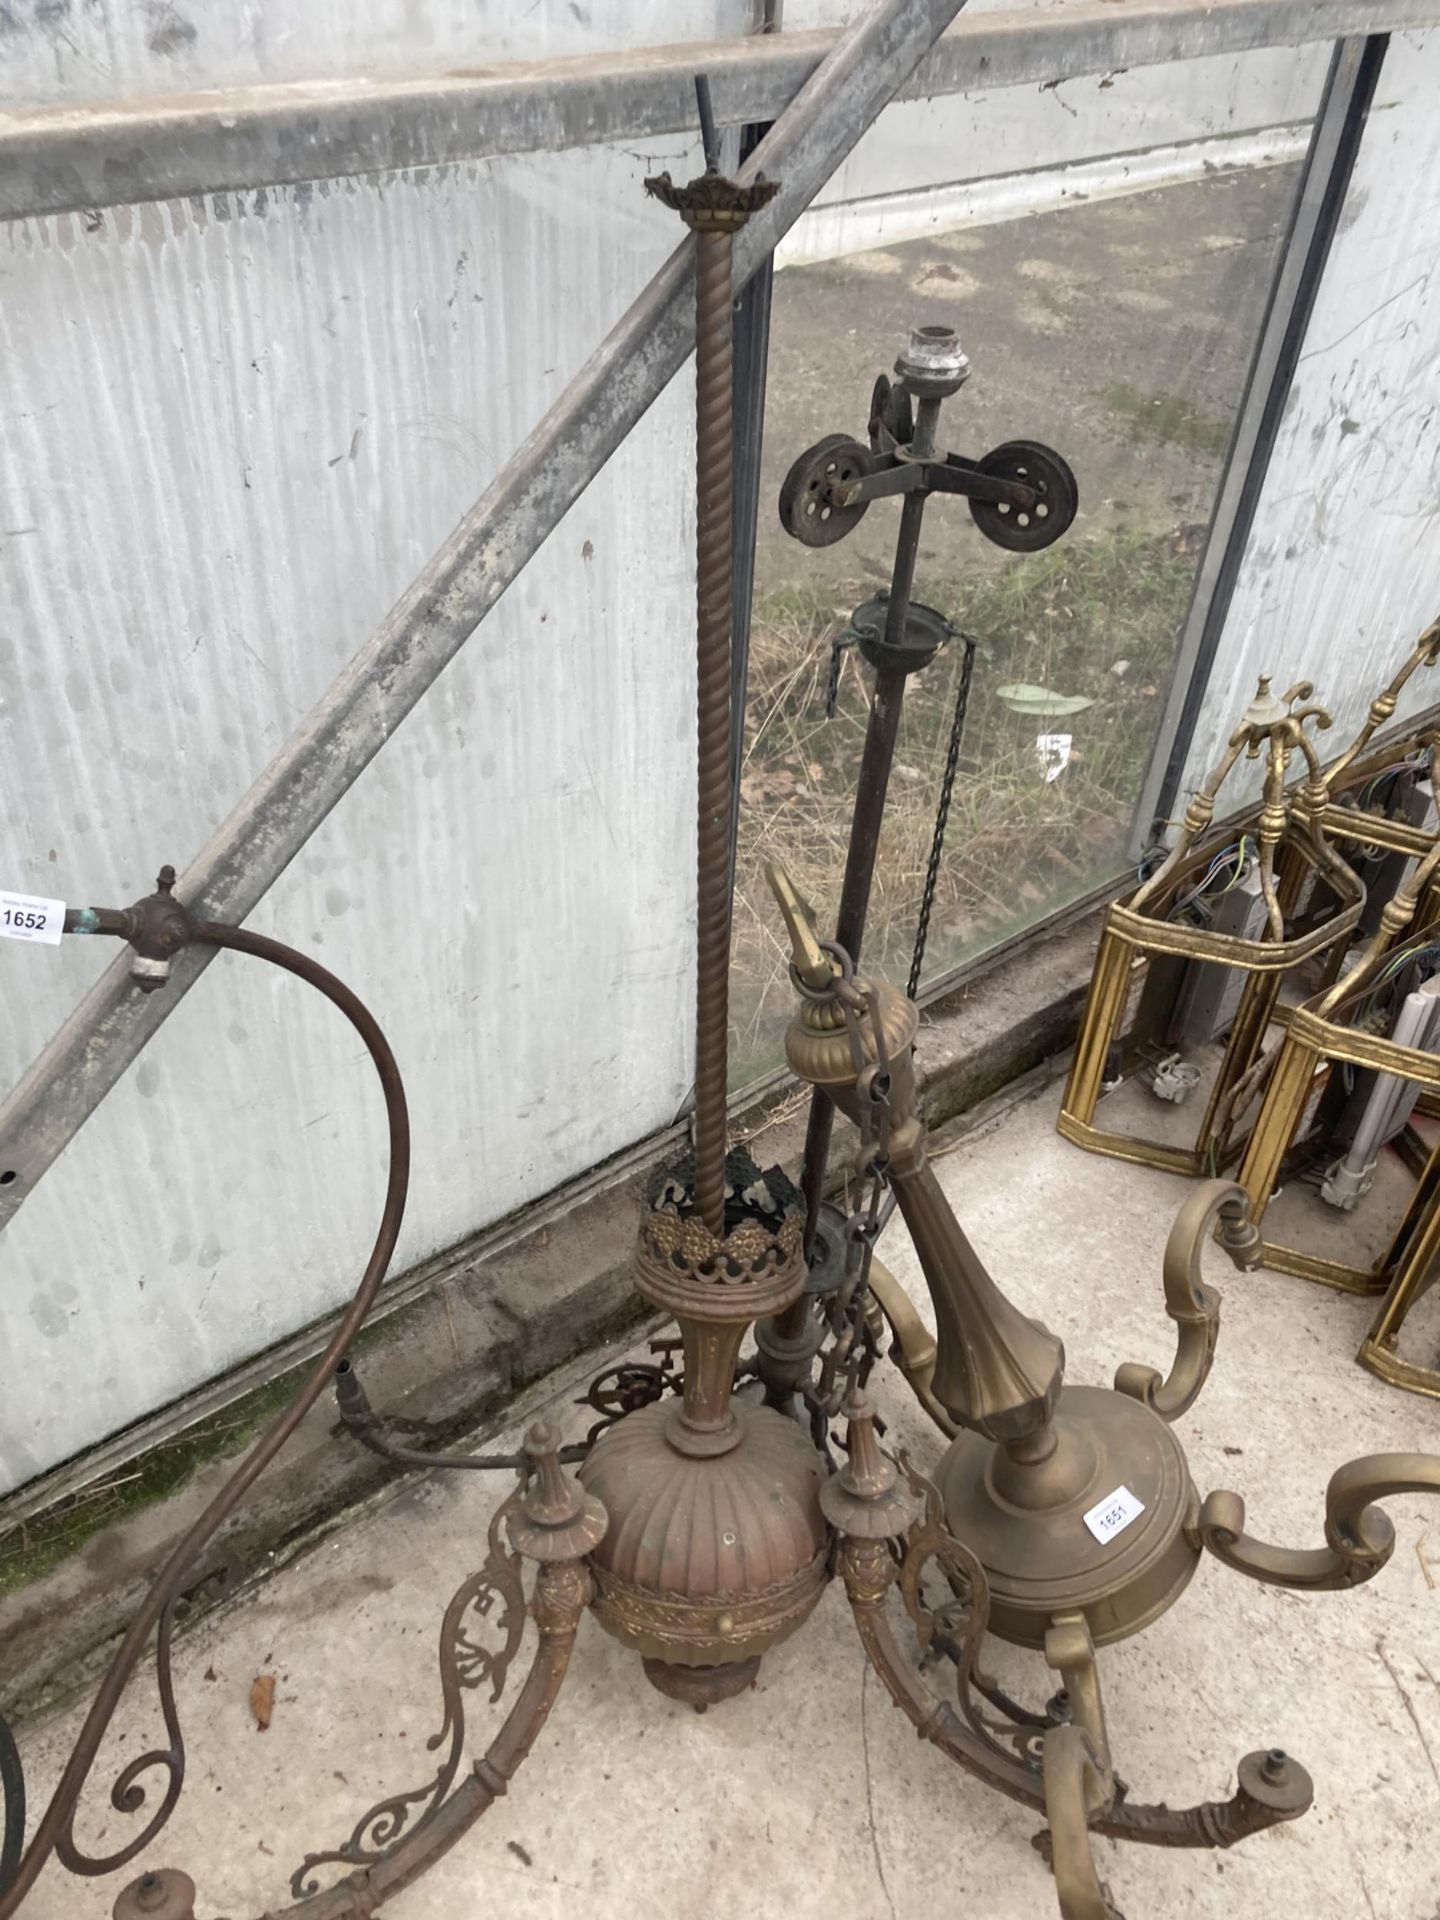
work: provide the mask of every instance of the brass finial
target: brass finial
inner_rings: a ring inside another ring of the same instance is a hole
[[[790,937],[795,975],[803,985],[819,992],[829,988],[839,971],[837,965],[822,948],[815,931],[813,910],[800,894],[783,863],[767,862],[764,869],[766,879],[781,911]]]
[[[543,1421],[529,1428],[522,1447],[529,1463],[529,1475],[518,1511],[512,1515],[508,1527],[514,1549],[529,1558],[540,1562],[580,1559],[604,1538],[609,1519],[601,1501],[585,1492],[563,1469],[559,1457],[559,1435],[551,1425]]]
[[[874,1412],[858,1388],[850,1392],[845,1405],[847,1464],[821,1487],[820,1502],[826,1517],[838,1532],[856,1539],[887,1539],[904,1534],[916,1517],[919,1501],[901,1482],[893,1462],[883,1453],[874,1429]]]

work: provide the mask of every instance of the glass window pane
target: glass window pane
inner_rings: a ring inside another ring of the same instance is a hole
[[[859,240],[864,250],[785,266],[775,281],[737,877],[733,1072],[738,1085],[776,1064],[792,999],[762,864],[779,857],[832,925],[873,677],[852,649],[842,654],[834,718],[824,715],[832,646],[854,607],[889,585],[899,513],[896,501],[876,501],[845,540],[815,549],[788,536],[775,505],[791,461],[829,433],[865,440],[872,384],[918,325],[953,325],[973,363],[969,383],[941,410],[941,449],[976,457],[1011,439],[1037,440],[1060,451],[1077,476],[1081,510],[1068,535],[1043,553],[1009,553],[981,537],[963,499],[935,494],[927,505],[913,595],[978,637],[980,645],[923,976],[929,982],[1122,873],[1137,800],[1297,184],[1308,128],[1290,119],[1238,149],[1229,136],[1181,154],[1089,165],[1090,195],[1071,194],[1076,152],[1113,149],[1121,134],[1106,92],[1088,83],[1090,127],[1067,135],[1071,161],[1040,176],[987,180],[984,194],[926,188],[909,195],[935,223],[923,236],[874,244],[877,233],[912,232],[919,217],[895,188],[896,142],[876,170],[878,197],[869,207],[852,174],[839,201],[797,229],[796,253]],[[902,985],[909,969],[961,664],[955,643],[909,684],[865,944],[866,958]],[[1277,114],[1293,114],[1295,81],[1251,76]],[[1323,50],[1317,50],[1301,80],[1312,108],[1323,77]],[[976,114],[976,100],[922,103],[927,113]],[[1165,183],[1120,192],[1129,174]],[[1234,93],[1246,62],[1226,62]]]

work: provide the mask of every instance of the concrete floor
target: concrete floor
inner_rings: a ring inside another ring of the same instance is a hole
[[[395,1920],[453,1920],[492,1909],[518,1920],[585,1913],[589,1920],[709,1920],[738,1913],[840,1914],[851,1920],[952,1912],[973,1920],[1038,1920],[1055,1912],[1048,1873],[1029,1844],[1036,1817],[989,1793],[917,1740],[862,1660],[841,1594],[832,1588],[804,1631],[768,1658],[755,1691],[701,1718],[650,1691],[637,1662],[587,1622],[555,1715],[509,1795],[426,1880],[384,1909]],[[1207,1560],[1180,1605],[1144,1635],[1101,1656],[1117,1764],[1137,1798],[1178,1803],[1228,1794],[1239,1755],[1275,1743],[1294,1751],[1316,1777],[1316,1806],[1300,1824],[1252,1839],[1226,1855],[1096,1846],[1117,1902],[1128,1916],[1251,1916],[1276,1909],[1310,1920],[1437,1920],[1440,1881],[1440,1502],[1405,1496],[1389,1503],[1399,1546],[1375,1583],[1347,1595],[1300,1596],[1253,1585]],[[176,1679],[190,1740],[190,1782],[151,1864],[183,1865],[200,1882],[199,1916],[249,1916],[284,1903],[287,1876],[304,1852],[340,1841],[372,1800],[430,1777],[425,1741],[439,1723],[432,1647],[444,1602],[480,1558],[495,1482],[455,1476],[414,1482],[181,1641]],[[1076,1151],[1054,1135],[1055,1084],[1026,1095],[939,1162],[945,1186],[980,1250],[1019,1303],[1065,1334],[1072,1381],[1106,1382],[1124,1358],[1167,1366],[1173,1345],[1158,1286],[1161,1250],[1184,1183]],[[1238,1276],[1218,1261],[1225,1311],[1215,1375],[1182,1430],[1200,1490],[1226,1484],[1247,1495],[1251,1529],[1285,1544],[1319,1545],[1323,1485],[1342,1458],[1367,1451],[1440,1446],[1440,1406],[1387,1388],[1350,1361],[1370,1308],[1294,1279]],[[79,1832],[91,1844],[125,1825],[105,1804],[112,1771],[160,1732],[144,1675],[134,1684],[128,1739],[108,1745]],[[79,1883],[51,1868],[25,1910],[30,1920],[104,1920],[120,1882]],[[895,1438],[931,1461],[940,1449],[893,1374],[881,1368],[875,1391]],[[53,1779],[76,1724],[70,1714],[26,1740],[36,1800]],[[1034,1700],[1051,1691],[1041,1662],[997,1649],[991,1667]],[[550,1380],[522,1412],[552,1403],[571,1437],[581,1431],[576,1377]],[[257,1733],[247,1705],[252,1678],[264,1670],[279,1677],[272,1727]],[[885,1257],[918,1287],[912,1252],[898,1224],[886,1234]],[[472,1697],[472,1751],[484,1746],[502,1711]]]

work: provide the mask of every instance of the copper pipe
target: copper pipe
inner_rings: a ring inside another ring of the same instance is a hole
[[[694,1127],[695,1203],[705,1226],[719,1238],[723,1233],[728,1047],[728,984],[731,924],[729,827],[731,808],[731,728],[732,234],[702,229],[696,234],[697,686],[698,772],[697,898],[697,1000]]]
[[[83,1862],[73,1839],[74,1812],[109,1724],[156,1625],[167,1640],[175,1605],[198,1554],[229,1517],[329,1385],[335,1369],[370,1310],[393,1255],[405,1207],[409,1172],[409,1124],[403,1085],[391,1049],[373,1015],[347,986],[310,958],[278,942],[241,928],[205,922],[190,924],[189,940],[267,959],[320,991],[349,1019],[370,1052],[384,1093],[389,1135],[389,1172],[382,1218],[362,1279],[330,1342],[286,1408],[266,1427],[236,1471],[171,1553],[124,1638],[91,1705],[79,1737],[13,1880],[0,1897],[0,1920],[16,1915],[48,1859],[57,1849],[82,1872],[113,1871],[135,1857],[160,1830],[173,1807],[183,1776],[183,1747],[145,1758],[168,1768],[167,1793],[141,1833],[131,1843],[99,1863]],[[133,1763],[120,1780],[139,1770]]]

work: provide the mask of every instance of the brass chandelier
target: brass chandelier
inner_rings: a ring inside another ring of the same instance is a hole
[[[1173,1425],[1202,1392],[1215,1355],[1220,1302],[1198,1269],[1211,1230],[1238,1268],[1254,1266],[1260,1242],[1240,1186],[1212,1179],[1186,1199],[1165,1247],[1163,1287],[1177,1346],[1168,1372],[1126,1363],[1108,1387],[1066,1383],[1061,1339],[1011,1304],[968,1242],[929,1164],[911,1057],[918,1021],[914,1000],[861,966],[860,947],[904,685],[951,636],[911,600],[921,518],[931,493],[963,494],[981,531],[1009,550],[1035,550],[1062,536],[1075,512],[1075,481],[1058,454],[1015,441],[978,460],[938,451],[938,417],[968,369],[952,332],[923,329],[876,392],[867,442],[834,437],[796,462],[781,503],[786,526],[809,545],[842,537],[876,498],[902,497],[891,591],[860,639],[877,678],[834,942],[781,868],[769,871],[798,998],[786,1056],[814,1097],[801,1187],[726,1146],[725,1085],[730,904],[731,248],[734,234],[773,188],[720,175],[703,91],[708,171],[682,188],[662,176],[649,187],[697,236],[698,691],[698,973],[694,1153],[654,1179],[638,1237],[636,1286],[678,1322],[680,1355],[612,1380],[611,1420],[580,1447],[536,1424],[517,1459],[410,1455],[390,1443],[346,1355],[394,1250],[408,1171],[404,1096],[379,1027],[340,982],[273,941],[196,920],[171,895],[172,874],[136,908],[75,913],[70,928],[127,939],[146,983],[162,989],[172,955],[198,940],[255,953],[311,980],[361,1032],[385,1087],[393,1156],[382,1227],[356,1299],[296,1401],[264,1434],[162,1573],[107,1676],[54,1796],[0,1891],[0,1920],[11,1920],[52,1855],[70,1872],[113,1873],[150,1848],[180,1795],[185,1752],[168,1664],[175,1602],[186,1566],[332,1379],[351,1431],[400,1465],[508,1467],[516,1483],[491,1520],[486,1558],[447,1606],[438,1643],[443,1716],[423,1781],[386,1797],[296,1869],[287,1916],[365,1920],[435,1863],[505,1791],[555,1704],[585,1614],[638,1655],[657,1689],[703,1710],[749,1687],[767,1650],[801,1628],[832,1576],[842,1580],[864,1653],[918,1733],[964,1769],[1044,1819],[1060,1912],[1070,1920],[1116,1920],[1091,1854],[1093,1833],[1164,1846],[1221,1848],[1304,1813],[1312,1793],[1305,1769],[1277,1748],[1244,1755],[1231,1796],[1182,1809],[1132,1800],[1117,1781],[1095,1650],[1142,1631],[1179,1599],[1206,1551],[1248,1577],[1314,1592],[1359,1585],[1386,1564],[1395,1536],[1377,1501],[1400,1490],[1440,1490],[1440,1458],[1386,1453],[1350,1462],[1331,1476],[1319,1545],[1283,1549],[1250,1536],[1238,1493],[1196,1491]],[[142,1829],[107,1859],[88,1858],[74,1842],[74,1814],[106,1728],[153,1631],[168,1744],[127,1764],[110,1796]],[[930,1469],[886,1453],[866,1391],[889,1316],[901,1367],[948,1443]],[[936,1315],[932,1342],[874,1253],[891,1200],[911,1233]],[[1062,1691],[1034,1711],[1003,1694],[984,1666],[986,1635],[1041,1653]],[[118,1896],[115,1920],[193,1920],[197,1888],[183,1871],[152,1867]],[[531,1619],[537,1629],[530,1661],[499,1731],[478,1759],[466,1759],[466,1694],[484,1686],[498,1700]],[[853,1124],[866,1203],[846,1217],[824,1202],[834,1113]],[[1255,740],[1307,750],[1299,715],[1275,702],[1251,726]],[[945,1680],[941,1687],[896,1634],[901,1616]],[[149,1809],[141,1777],[159,1771],[164,1790]],[[756,1360],[740,1361],[746,1332],[758,1323]]]

